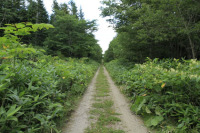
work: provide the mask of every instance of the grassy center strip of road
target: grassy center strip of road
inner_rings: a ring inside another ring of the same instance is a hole
[[[91,116],[90,118],[92,122],[91,121],[91,126],[86,129],[85,132],[86,133],[125,133],[123,130],[119,129],[120,121],[121,121],[117,116],[121,114],[116,113],[114,108],[113,105],[114,104],[111,97],[109,93],[110,93],[109,84],[105,75],[104,76],[103,67],[101,67],[99,73],[97,77],[96,86],[96,91],[94,97],[94,102],[90,111]]]

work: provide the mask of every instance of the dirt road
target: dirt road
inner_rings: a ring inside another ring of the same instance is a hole
[[[115,85],[106,69],[104,67],[104,71],[103,72],[106,77],[109,84],[110,94],[111,97],[114,103],[114,108],[116,112],[120,114],[119,117],[121,121],[122,127],[124,132],[129,133],[148,133],[148,131],[146,127],[144,125],[141,119],[137,116],[133,114],[130,110],[129,104],[124,96]],[[93,101],[94,100],[93,97],[95,93],[95,85],[97,81],[96,80],[98,73],[99,75],[99,70],[98,70],[95,75],[80,103],[77,109],[72,116],[70,122],[66,123],[67,126],[63,129],[63,133],[84,133],[86,128],[90,126],[91,123],[91,119],[89,119],[90,115],[89,111],[91,110]]]

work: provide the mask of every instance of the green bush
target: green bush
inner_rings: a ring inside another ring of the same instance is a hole
[[[48,56],[43,55],[42,57],[36,58],[38,61],[26,60],[21,61],[17,60],[14,67],[9,65],[5,66],[4,62],[0,68],[0,72],[4,74],[0,76],[0,104],[1,102],[0,115],[1,116],[0,123],[1,127],[0,128],[1,132],[17,132],[21,131],[26,132],[47,132],[52,129],[57,130],[55,121],[62,118],[71,109],[65,109],[73,105],[73,101],[69,100],[74,96],[78,96],[82,94],[86,88],[97,67],[98,64],[95,63],[91,64],[86,64],[81,60],[75,60],[71,59],[67,61],[62,60]]]
[[[182,60],[180,61],[175,59],[173,60],[160,60],[156,59],[152,61],[149,59],[146,63],[142,64],[136,64],[133,68],[129,70],[124,67],[124,71],[122,66],[116,65],[116,62],[111,62],[106,65],[111,74],[117,82],[121,84],[126,85],[125,91],[131,98],[133,102],[131,109],[133,111],[137,114],[143,115],[145,120],[145,125],[152,127],[156,127],[160,126],[164,130],[169,130],[173,132],[198,132],[200,129],[200,111],[200,81],[199,70],[200,62],[195,60]],[[173,123],[172,125],[166,124],[169,119]]]

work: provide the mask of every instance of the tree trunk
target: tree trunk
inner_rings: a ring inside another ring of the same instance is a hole
[[[180,5],[177,5],[178,9],[179,12],[181,17],[182,17],[184,26],[187,32],[187,36],[189,40],[189,43],[192,54],[192,58],[195,59],[196,57],[195,49],[194,42],[193,44],[191,37],[189,32],[188,34],[189,30],[189,26],[188,26],[190,23],[192,19],[192,17],[189,17],[189,18],[188,22],[187,22],[182,14],[180,7]]]
[[[194,49],[194,44],[191,39],[190,35],[188,34],[189,43],[191,48],[192,54],[192,58],[195,59],[196,58],[195,47]]]

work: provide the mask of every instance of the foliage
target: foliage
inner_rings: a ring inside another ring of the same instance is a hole
[[[107,64],[106,65],[111,74],[118,83],[126,86],[124,91],[130,96],[133,102],[131,109],[133,111],[136,113],[144,116],[146,125],[152,127],[159,127],[163,130],[167,130],[173,132],[198,132],[200,129],[200,125],[199,120],[200,116],[199,107],[200,100],[199,96],[200,96],[199,86],[200,82],[199,71],[200,62],[196,60],[185,60],[169,59],[161,60],[155,59],[153,60],[149,59],[143,64],[135,64],[132,69],[124,67],[115,61],[113,61]],[[168,124],[170,123],[165,121],[169,120],[174,124],[170,125]]]
[[[2,27],[6,26],[7,24],[26,23],[31,22],[31,23],[40,25],[41,24],[50,22],[56,28],[46,31],[45,29],[35,30],[30,31],[31,26],[25,28],[22,30],[29,30],[28,32],[32,34],[27,34],[19,40],[25,44],[30,45],[35,47],[39,47],[45,49],[49,55],[50,54],[54,56],[65,57],[73,57],[77,58],[88,57],[99,62],[101,61],[102,57],[102,50],[94,36],[93,32],[97,30],[96,20],[89,21],[84,19],[84,14],[82,10],[78,11],[78,9],[74,1],[72,0],[67,4],[65,3],[59,5],[56,0],[53,1],[53,14],[51,14],[50,20],[47,12],[43,3],[43,0],[7,0],[1,2],[0,5],[2,7],[0,10],[0,37],[4,36],[4,32]]]
[[[104,17],[110,16],[109,17],[108,21],[113,24],[118,34],[113,43],[116,45],[113,48],[113,44],[109,44],[111,48],[118,53],[114,53],[114,57],[119,55],[121,52],[120,58],[124,58],[130,61],[135,61],[140,63],[145,61],[146,57],[155,58],[180,58],[184,57],[188,59],[192,59],[199,58],[199,31],[200,33],[199,24],[200,18],[198,14],[200,13],[200,2],[196,0],[195,1],[187,0],[184,1],[180,0],[139,0],[141,1],[133,0],[103,0],[102,15]],[[109,55],[113,53],[110,49],[106,52],[112,52]]]
[[[101,61],[102,51],[101,47],[97,44],[97,40],[95,38],[93,34],[93,32],[97,30],[95,20],[91,21],[87,21],[82,18],[79,19],[77,16],[76,6],[74,2],[72,1],[70,2],[71,6],[71,11],[70,13],[68,5],[64,4],[58,6],[55,0],[54,2],[54,7],[55,5],[54,12],[56,12],[52,15],[51,22],[55,28],[50,30],[49,29],[48,36],[45,42],[44,43],[47,48],[47,52],[50,54],[54,55],[58,55],[57,50],[58,52],[66,57],[76,57],[74,58],[88,57],[94,59],[98,61]]]
[[[40,23],[48,23],[48,15],[46,10],[43,4],[43,1],[41,0],[34,1],[32,0],[7,0],[5,1],[1,1],[0,18],[1,18],[0,23],[0,27],[4,27],[7,24],[12,24],[24,22],[30,22],[39,24]],[[31,44],[37,46],[42,46],[47,34],[46,35],[45,30],[41,30],[36,32],[35,32],[28,36],[22,38],[21,42],[22,41],[27,44]],[[1,29],[0,33],[0,36],[3,36],[3,31]]]
[[[35,24],[44,23],[48,23],[49,21],[49,19],[47,11],[44,6],[43,1],[44,0],[38,0],[34,1],[32,0],[28,0],[27,11],[27,21]],[[46,36],[47,38],[47,34],[45,30],[40,30],[36,32],[22,39],[24,40],[21,40],[25,43],[30,44],[30,43],[35,46],[43,46],[43,41],[44,43]]]
[[[0,132],[19,132],[17,133],[25,132],[29,133],[36,132],[40,133],[51,132],[59,132],[57,122],[61,121],[72,109],[75,101],[84,91],[98,66],[96,62],[90,60],[87,58],[79,59],[66,58],[66,60],[62,60],[57,57],[53,57],[44,55],[44,50],[32,48],[31,46],[21,45],[19,36],[28,34],[39,29],[47,28],[53,28],[53,26],[48,24],[17,23],[19,24],[8,25],[8,27],[0,28],[5,30],[5,36],[0,38],[0,102]]]
[[[27,21],[27,13],[25,5],[25,0],[14,0],[16,1],[8,0],[4,1],[2,0],[0,4],[1,8],[0,9],[0,27],[4,26],[4,24],[12,23],[16,23],[23,22]]]

